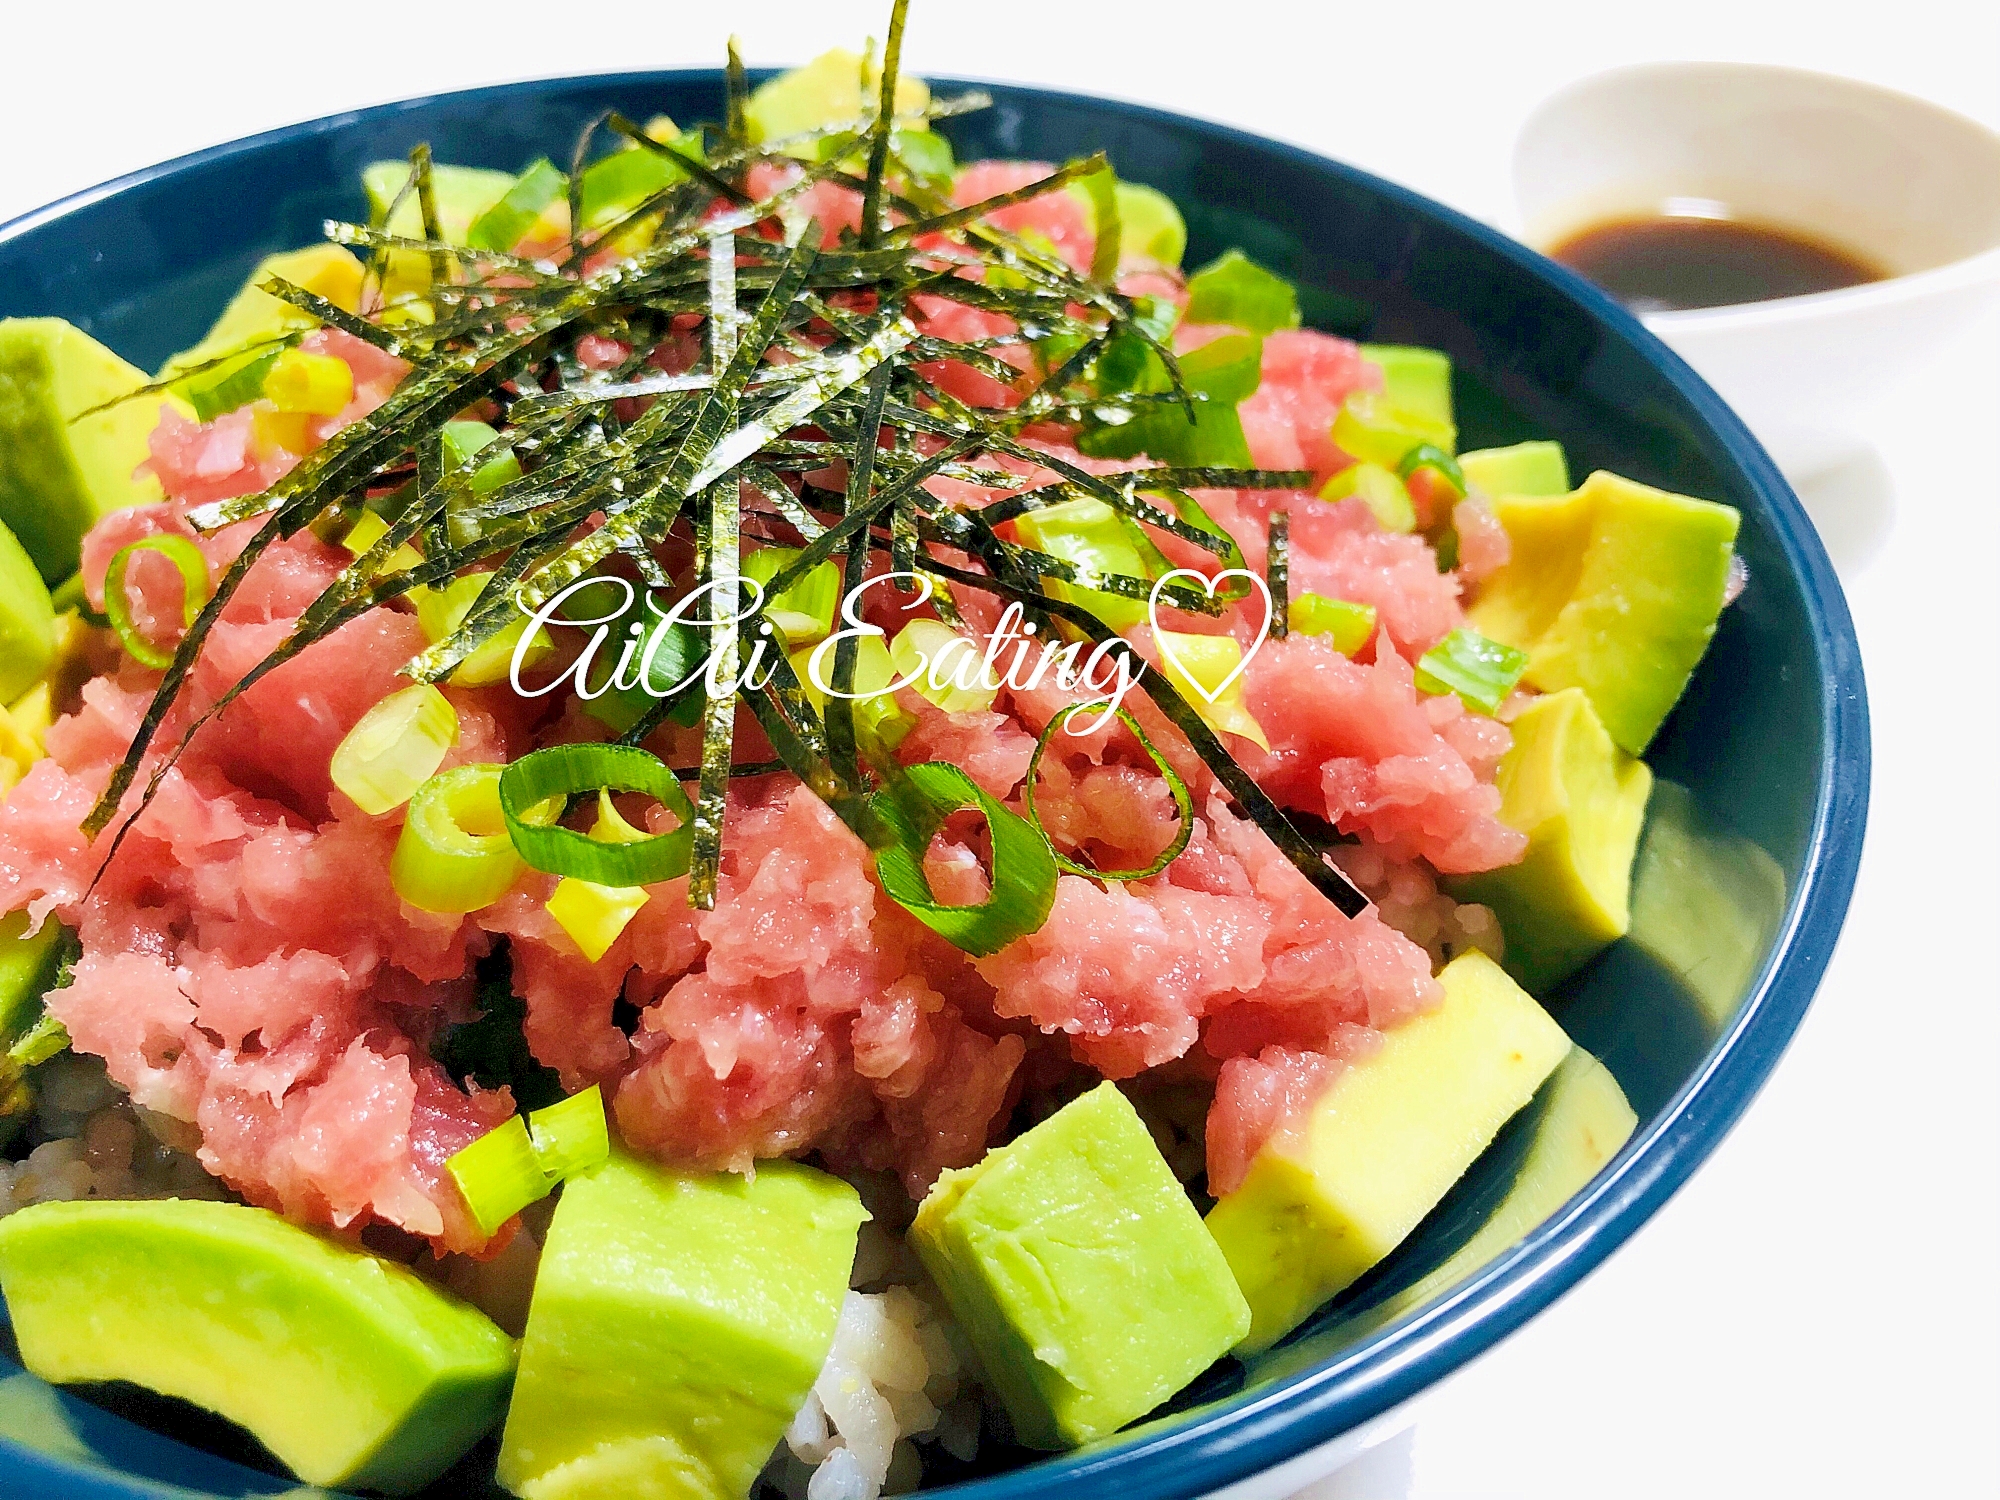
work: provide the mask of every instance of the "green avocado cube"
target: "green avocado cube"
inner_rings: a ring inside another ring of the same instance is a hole
[[[194,1403],[243,1426],[307,1484],[410,1494],[439,1476],[499,1419],[514,1369],[514,1342],[485,1316],[395,1264],[333,1242],[263,1209],[219,1202],[171,1200],[45,1202],[0,1219],[0,1284],[27,1369],[53,1383],[122,1380]]]
[[[838,47],[760,84],[747,100],[743,118],[751,140],[768,144],[837,125],[860,124],[863,118],[874,114],[879,104],[880,70],[875,60]],[[923,117],[932,99],[927,85],[915,76],[902,72],[896,80],[895,113],[901,130],[927,130]],[[796,153],[810,159],[817,157],[817,143],[801,143]]]
[[[503,198],[515,182],[514,174],[502,171],[434,163],[431,170],[433,197],[440,231],[446,243],[464,244],[472,223]],[[406,160],[386,160],[367,164],[361,175],[369,203],[372,222],[403,238],[422,239],[425,232],[417,191],[409,191],[391,217],[390,210],[411,179],[412,165]]]
[[[1572,688],[1536,698],[1511,720],[1512,741],[1495,778],[1502,795],[1500,820],[1530,836],[1528,851],[1519,863],[1451,881],[1455,896],[1493,907],[1505,935],[1505,968],[1530,993],[1543,993],[1629,929],[1632,868],[1653,779],[1647,765],[1615,746],[1582,689]]]
[[[945,1172],[921,1206],[909,1237],[976,1348],[1024,1443],[1043,1450],[1076,1446],[1116,1430],[1152,1411],[1228,1351],[1249,1330],[1251,1314],[1224,1258],[1130,1102],[1106,1082],[968,1169]]]
[[[1550,496],[1567,494],[1571,487],[1564,451],[1559,443],[1548,441],[1529,441],[1502,448],[1476,450],[1459,455],[1458,462],[1468,483],[1489,497],[1515,495]]]
[[[1585,691],[1614,742],[1633,756],[1642,754],[1679,698],[1713,635],[1725,600],[1740,515],[1729,506],[1662,491],[1598,470],[1570,495],[1496,497],[1493,509],[1513,544],[1509,563],[1484,581],[1467,617],[1480,633],[1530,653],[1524,681],[1546,693],[1577,686]]]
[[[55,614],[48,587],[36,565],[9,529],[0,524],[0,705],[10,703],[41,679],[55,656]]]
[[[276,276],[318,296],[348,312],[358,311],[364,270],[360,261],[346,248],[326,243],[271,255],[260,261],[199,343],[167,360],[159,375],[164,380],[231,354],[315,327],[313,315],[260,288],[267,279]],[[234,362],[205,371],[202,379],[213,381],[242,367]],[[276,349],[259,351],[270,356]]]
[[[1563,1059],[1571,1045],[1561,1027],[1486,955],[1474,949],[1453,960],[1440,974],[1444,1005],[1390,1029],[1376,1052],[1345,1067],[1314,1104],[1304,1130],[1261,1147],[1241,1185],[1220,1199],[1206,1220],[1249,1302],[1254,1320],[1241,1347],[1248,1352],[1270,1347],[1389,1253],[1418,1225]]]
[[[128,400],[77,422],[79,415],[147,384],[145,374],[72,325],[54,317],[0,320],[0,521],[16,538],[48,585],[56,585],[77,571],[82,536],[108,512],[163,498],[157,480],[135,478],[136,468],[149,457],[148,438],[160,419],[162,397]]]
[[[826,1362],[845,1295],[864,1211],[851,1185],[788,1160],[758,1163],[754,1179],[731,1173],[680,1175],[615,1150],[609,1161],[566,1182],[540,1261],[498,1464],[499,1483],[526,1500],[665,1500],[743,1500]]]
[[[1362,356],[1382,369],[1384,379],[1383,394],[1390,407],[1425,419],[1455,433],[1450,360],[1442,351],[1419,346],[1365,344],[1359,346]],[[1451,451],[1450,441],[1438,445]]]

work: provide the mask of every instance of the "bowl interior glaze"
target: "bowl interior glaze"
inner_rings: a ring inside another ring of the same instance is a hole
[[[1453,356],[1463,447],[1557,437],[1579,475],[1597,467],[1739,507],[1750,582],[1649,757],[1660,778],[1637,897],[1641,929],[1566,984],[1550,1006],[1579,1042],[1605,1059],[1633,1101],[1641,1127],[1617,1159],[1551,1221],[1471,1276],[1413,1306],[1399,1297],[1469,1238],[1504,1187],[1527,1136],[1517,1121],[1404,1247],[1284,1344],[1244,1365],[1225,1360],[1161,1417],[1079,1453],[949,1476],[963,1497],[1038,1497],[1081,1482],[1149,1500],[1204,1494],[1320,1444],[1393,1406],[1476,1355],[1558,1295],[1635,1229],[1713,1148],[1775,1064],[1818,982],[1851,893],[1868,793],[1868,733],[1859,654],[1839,585],[1796,499],[1741,424],[1677,358],[1589,285],[1499,234],[1403,189],[1297,149],[1181,116],[1072,95],[996,85],[994,108],[946,124],[959,155],[1062,159],[1103,147],[1123,176],[1169,191],[1188,217],[1191,266],[1234,244],[1298,282],[1307,323],[1336,333],[1437,346]],[[390,105],[287,128],[132,175],[0,228],[0,314],[65,316],[147,369],[195,341],[260,256],[318,239],[322,219],[361,217],[360,167],[428,140],[439,160],[514,170],[567,144],[604,107],[692,120],[720,114],[719,75],[687,72],[611,75],[504,86]],[[55,1392],[0,1356],[0,1491],[77,1496],[242,1495],[289,1491],[223,1423],[125,1391]],[[438,1494],[479,1493],[476,1456],[438,1486]]]

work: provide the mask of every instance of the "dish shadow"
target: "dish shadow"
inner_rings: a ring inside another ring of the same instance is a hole
[[[1881,553],[1893,531],[1897,513],[1895,484],[1884,460],[1872,445],[1864,444],[1829,467],[1795,481],[1795,489],[1839,573],[1846,579],[1863,569]]]

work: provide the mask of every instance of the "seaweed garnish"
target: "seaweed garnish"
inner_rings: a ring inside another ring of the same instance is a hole
[[[511,1087],[516,1104],[524,1109],[543,1107],[562,1099],[566,1093],[556,1070],[540,1063],[532,1054],[525,1035],[526,1002],[513,991],[511,957],[504,941],[475,964],[477,1015],[466,1021],[444,1027],[430,1045],[431,1054],[455,1080],[487,1089]]]
[[[144,765],[151,775],[108,847],[107,861],[193,734],[256,680],[373,607],[476,568],[491,575],[457,627],[402,668],[411,679],[435,683],[569,585],[614,562],[657,588],[667,545],[694,546],[713,621],[737,614],[736,552],[744,539],[778,541],[800,552],[765,588],[773,596],[835,556],[851,588],[879,557],[932,583],[940,614],[957,619],[956,591],[980,590],[1021,605],[1031,619],[1139,659],[1091,613],[1055,595],[1056,584],[1149,600],[1155,580],[1076,565],[1002,536],[1007,522],[1039,506],[1085,497],[1110,505],[1156,558],[1149,530],[1241,567],[1242,551],[1193,497],[1199,489],[1298,488],[1306,477],[1290,471],[1165,467],[1100,476],[1033,443],[1035,423],[1074,421],[1080,411],[1193,400],[1142,299],[1119,292],[1108,255],[1080,273],[1051,250],[991,224],[994,210],[1081,182],[1109,217],[1109,163],[1098,153],[970,206],[899,164],[895,99],[908,0],[896,0],[876,91],[859,118],[771,144],[750,139],[747,80],[732,46],[725,118],[664,143],[612,110],[584,128],[571,159],[567,242],[546,260],[446,244],[439,226],[428,150],[410,153],[423,239],[330,222],[329,239],[367,249],[379,269],[391,254],[421,256],[430,283],[361,318],[274,278],[265,288],[310,316],[406,360],[411,370],[381,406],[340,431],[261,494],[197,507],[189,518],[201,530],[260,523],[178,646],[125,757],[83,826],[94,836],[111,825]],[[757,609],[715,635],[722,659],[697,687],[703,733],[689,899],[714,901],[739,702],[760,724],[778,759],[859,833],[877,838],[866,805],[886,761],[853,718],[854,641],[837,644],[827,711],[817,710]],[[259,557],[275,543],[393,496],[386,532],[344,569],[271,654],[167,746],[154,745],[209,634]],[[1159,671],[1139,671],[1140,688],[1184,735],[1232,800],[1345,912],[1366,900],[1287,819]],[[672,161],[674,181],[606,222],[584,223],[579,181],[601,134]],[[488,410],[521,461],[520,477],[475,495],[472,463],[438,463],[443,426],[476,405]],[[1096,361],[1119,340],[1155,353],[1170,388],[1145,394],[1098,389]],[[1013,332],[958,342],[920,332],[916,312],[933,298],[1008,317]],[[1021,393],[1013,407],[972,407],[930,378],[949,361],[980,371]],[[827,243],[807,204],[817,184],[836,183],[860,195],[859,223]],[[647,360],[673,330],[697,326],[705,344],[695,368],[658,371]],[[927,485],[945,475],[1002,492],[982,508],[946,504]],[[1167,587],[1163,602],[1212,615],[1241,594]],[[660,700],[621,738],[639,744],[679,705]],[[586,337],[630,351],[603,370],[578,355]],[[982,95],[932,101],[931,120],[982,106]],[[763,648],[766,671],[736,682],[744,652]],[[1026,348],[1042,376],[1032,384],[1004,354]],[[1283,589],[1282,520],[1274,526],[1273,584]],[[1052,484],[1021,488],[1022,465],[1052,471]],[[845,469],[836,491],[808,476]]]
[[[1269,634],[1273,639],[1283,639],[1288,635],[1290,594],[1289,587],[1289,510],[1279,507],[1271,513],[1268,523],[1267,554],[1267,587],[1270,599],[1270,615]]]

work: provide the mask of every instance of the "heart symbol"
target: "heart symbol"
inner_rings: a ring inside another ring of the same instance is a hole
[[[1212,706],[1222,697],[1247,668],[1268,637],[1273,617],[1273,603],[1266,581],[1260,575],[1245,568],[1230,568],[1211,576],[1192,568],[1175,568],[1156,581],[1149,599],[1148,612],[1156,643],[1163,657],[1178,669],[1179,676]],[[1232,671],[1212,690],[1205,688],[1174,649],[1170,632],[1163,633],[1157,615],[1162,589],[1183,576],[1201,583],[1207,596],[1212,598],[1226,581],[1235,578],[1247,579],[1264,604],[1264,617],[1254,639]]]

